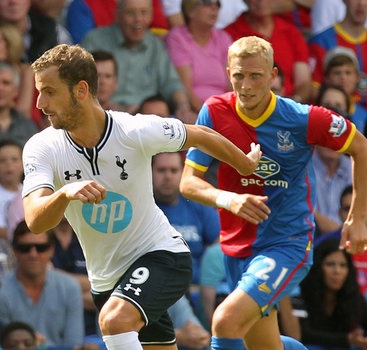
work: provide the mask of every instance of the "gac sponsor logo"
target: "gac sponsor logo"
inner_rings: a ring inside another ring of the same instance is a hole
[[[288,182],[284,180],[278,179],[269,179],[269,177],[276,175],[280,170],[280,165],[276,162],[267,157],[263,156],[260,160],[258,166],[254,172],[259,178],[253,178],[255,177],[247,178],[241,178],[241,185],[245,187],[250,185],[263,186],[280,187],[284,188],[288,188]]]
[[[258,176],[263,179],[265,179],[278,173],[279,173],[280,169],[280,165],[276,162],[267,157],[263,156],[260,160],[258,165],[254,172],[254,174]]]
[[[245,178],[241,178],[241,185],[245,187],[251,185],[264,186],[277,187],[288,188],[288,182],[284,180],[276,179],[272,179],[274,180],[268,179],[266,180],[250,178],[250,179]]]

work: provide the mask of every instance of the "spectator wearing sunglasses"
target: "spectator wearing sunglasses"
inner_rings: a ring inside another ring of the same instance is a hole
[[[79,283],[73,278],[60,271],[50,268],[50,261],[54,251],[54,242],[52,236],[46,233],[35,234],[30,231],[24,220],[15,227],[12,244],[16,261],[16,268],[4,276],[0,290],[0,323],[5,324],[15,320],[26,322],[32,326],[36,331],[44,336],[45,345],[52,346],[62,346],[73,347],[82,345],[84,338],[84,326],[82,293]]]

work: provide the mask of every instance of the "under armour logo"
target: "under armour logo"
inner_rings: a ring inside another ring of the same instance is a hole
[[[131,290],[130,289],[134,291],[134,293],[136,296],[140,296],[140,292],[142,291],[139,287],[135,288],[131,286],[133,285],[129,284],[126,284],[125,288],[124,286],[124,290],[129,291],[127,290]]]
[[[120,175],[120,179],[122,180],[126,180],[128,178],[128,174],[125,171],[124,167],[127,162],[125,158],[121,163],[119,156],[115,156],[116,160],[116,165],[122,169],[122,171]]]
[[[80,179],[83,177],[79,174],[81,174],[81,170],[76,170],[76,173],[72,174],[71,175],[69,171],[66,171],[64,172],[65,176],[65,180],[70,180],[70,178],[75,177],[77,178],[75,179]]]

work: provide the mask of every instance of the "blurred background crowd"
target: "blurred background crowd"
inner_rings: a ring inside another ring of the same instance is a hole
[[[274,94],[291,98],[299,102],[327,107],[351,120],[362,133],[367,134],[367,0],[0,0],[0,347],[4,349],[105,349],[98,327],[98,315],[92,301],[83,252],[70,225],[65,219],[51,232],[36,235],[31,232],[24,221],[21,196],[23,175],[22,148],[31,135],[49,126],[47,117],[34,107],[37,97],[31,63],[49,48],[61,43],[81,45],[93,54],[99,75],[98,98],[103,108],[135,114],[141,113],[178,118],[187,123],[195,123],[200,108],[208,97],[231,90],[226,71],[228,45],[242,36],[256,35],[268,40],[273,45],[275,61],[279,74],[272,87]],[[317,180],[315,263],[308,276],[297,289],[279,304],[279,327],[283,333],[302,341],[310,350],[367,349],[363,341],[367,326],[367,254],[351,255],[338,249],[341,227],[350,207],[352,174],[349,156],[316,146],[313,159]],[[192,252],[194,270],[191,288],[169,311],[175,327],[179,349],[209,349],[212,312],[228,293],[219,240],[220,225],[217,210],[185,199],[178,190],[183,166],[184,153],[158,154],[152,161],[154,196],[158,205],[175,228],[183,234]],[[214,163],[207,180],[216,183],[216,169]]]

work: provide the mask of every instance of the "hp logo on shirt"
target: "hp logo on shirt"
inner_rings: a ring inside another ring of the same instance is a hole
[[[97,231],[103,233],[116,233],[125,229],[129,224],[132,218],[132,205],[128,199],[120,194],[112,192],[107,192],[106,198],[101,202],[97,204],[84,204],[82,210],[83,217],[90,226]]]

